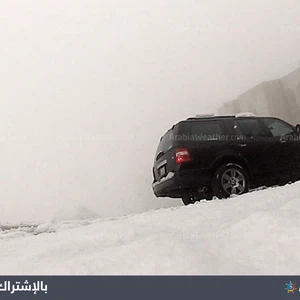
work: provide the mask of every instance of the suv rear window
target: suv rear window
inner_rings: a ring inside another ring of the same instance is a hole
[[[250,119],[244,119],[235,121],[238,123],[242,133],[246,138],[250,138],[265,137],[267,136],[266,133],[260,123],[257,119],[252,119],[248,118]]]
[[[162,138],[158,146],[156,154],[156,159],[160,151],[163,154],[167,152],[171,147],[172,149],[174,137],[173,134],[173,130],[170,129]]]

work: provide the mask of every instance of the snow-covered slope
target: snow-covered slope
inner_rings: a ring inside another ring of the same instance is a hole
[[[258,191],[225,200],[202,201],[198,204],[155,211],[108,220],[104,219],[43,224],[9,229],[7,223],[0,233],[0,274],[7,274],[298,274],[300,269],[300,236],[299,232],[300,222],[300,182],[295,184]]]

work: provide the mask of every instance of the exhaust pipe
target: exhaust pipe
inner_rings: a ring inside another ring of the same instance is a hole
[[[206,186],[204,187],[203,188],[198,190],[199,192],[205,194],[208,190],[208,188]]]

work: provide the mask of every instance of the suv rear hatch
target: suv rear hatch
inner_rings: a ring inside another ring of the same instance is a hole
[[[159,182],[167,179],[171,177],[173,173],[176,169],[176,160],[175,149],[176,139],[177,127],[176,125],[169,129],[166,133],[160,140],[155,156],[154,164],[153,169],[153,183]]]

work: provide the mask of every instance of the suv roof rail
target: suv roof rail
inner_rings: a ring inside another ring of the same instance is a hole
[[[186,119],[189,120],[193,120],[201,118],[213,118],[216,116],[213,114],[198,114],[194,117],[190,117]]]
[[[215,115],[211,113],[212,114],[198,114],[197,113],[196,118],[210,118],[215,117]]]
[[[235,116],[236,118],[241,117],[255,117],[256,115],[250,112],[243,112],[235,114]]]
[[[206,114],[198,114],[194,117],[190,117],[185,120],[193,120],[209,118],[227,118],[234,117],[232,118],[247,117],[255,117],[257,116],[253,113],[249,112],[240,112],[240,113],[224,115]]]

